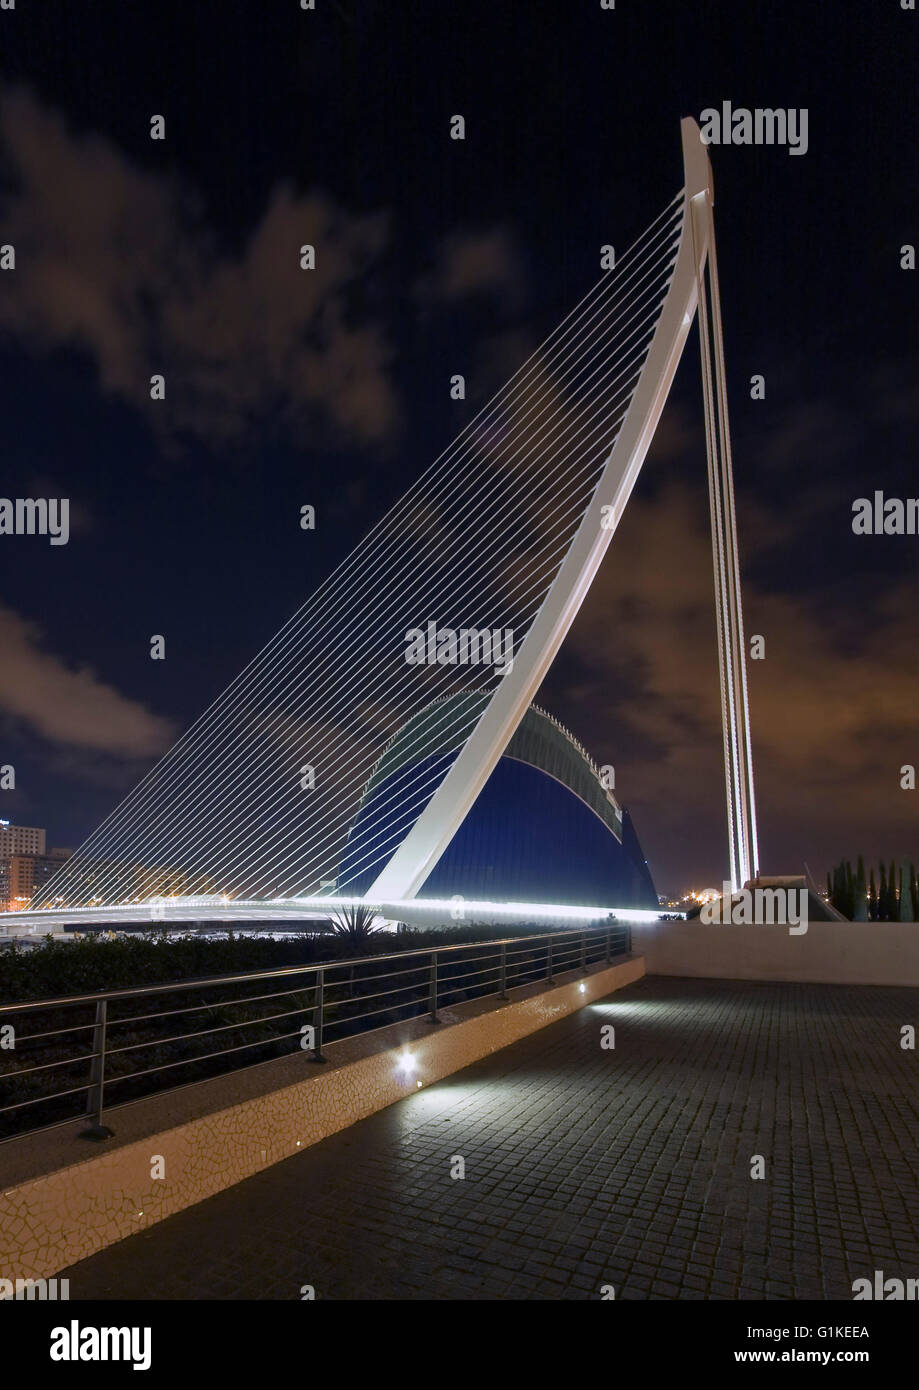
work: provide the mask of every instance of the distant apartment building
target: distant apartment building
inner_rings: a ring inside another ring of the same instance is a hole
[[[27,855],[44,856],[46,852],[46,831],[41,828],[17,826],[5,820],[0,820],[0,859],[6,859],[13,855]]]
[[[0,911],[24,910],[73,852],[64,848],[53,848],[46,853],[46,833],[43,828],[15,826],[6,821],[0,821]]]
[[[60,868],[63,860],[53,855],[34,856],[28,855],[12,855],[7,861],[7,910],[23,909],[27,907],[35,894],[39,892]]]
[[[73,853],[71,848],[52,848],[46,852],[46,833],[44,829],[11,825],[10,821],[0,820],[0,912],[55,906],[62,900],[55,895],[50,901],[42,891]],[[67,884],[67,902],[82,901],[91,904],[101,900],[101,889],[116,872],[118,877],[118,901],[143,902],[152,898],[203,895],[213,895],[218,891],[216,883],[209,875],[189,872],[173,867],[99,861],[90,858],[81,861],[79,873]]]
[[[62,893],[49,898],[40,891],[47,879],[35,882],[33,908],[59,907],[63,902],[93,906],[106,900],[115,903],[139,903],[161,898],[214,895],[219,891],[215,880],[209,875],[164,865],[154,866],[82,856],[66,883]],[[71,857],[73,851],[52,849],[48,857],[57,857],[56,868],[60,868],[63,860]],[[102,897],[107,890],[112,894],[108,900]],[[116,889],[111,892],[112,882]]]

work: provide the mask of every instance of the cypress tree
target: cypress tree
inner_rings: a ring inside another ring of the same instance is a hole
[[[881,861],[880,868],[880,883],[878,903],[878,920],[883,921],[888,920],[888,910],[889,906],[888,897],[888,891],[886,871],[883,861]]]
[[[899,881],[900,885],[898,909],[898,920],[903,922],[912,920],[912,898],[910,869],[905,859],[901,860]]]
[[[864,861],[860,854],[857,863],[857,870],[855,884],[852,920],[863,922],[868,920],[868,908]]]
[[[872,866],[869,876],[868,901],[869,920],[876,921],[878,918],[878,903],[875,879],[874,869]]]

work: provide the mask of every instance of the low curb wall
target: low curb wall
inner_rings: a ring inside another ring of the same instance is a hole
[[[648,974],[688,977],[837,984],[919,986],[919,924],[888,922],[811,921],[803,934],[791,935],[787,925],[703,924],[697,918],[686,921],[662,921],[650,927],[633,927],[633,948],[643,954]]]

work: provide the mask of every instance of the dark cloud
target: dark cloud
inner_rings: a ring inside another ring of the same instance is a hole
[[[49,742],[124,759],[147,758],[162,753],[175,734],[170,724],[135,701],[127,698],[85,666],[75,669],[45,648],[38,628],[7,607],[0,606],[0,649],[3,653],[3,678],[0,682],[0,709]]]
[[[573,668],[554,675],[543,698],[564,707],[573,730],[592,729],[591,753],[617,768],[617,790],[634,811],[652,866],[668,866],[661,887],[684,888],[701,872],[720,882],[718,847],[724,835],[724,789],[709,527],[704,486],[674,480],[652,496],[634,496],[567,642]],[[916,567],[887,583],[855,630],[849,605],[832,603],[818,586],[806,593],[774,593],[748,576],[758,552],[777,544],[772,513],[746,500],[740,520],[746,635],[761,634],[766,638],[766,660],[747,662],[763,871],[798,871],[804,858],[816,869],[846,853],[915,853],[919,829],[917,794],[899,790],[899,766],[919,759],[919,708],[915,699],[916,663],[912,655]],[[811,507],[790,522],[786,513],[778,534],[787,547],[806,547],[816,514]]]
[[[513,235],[508,228],[499,226],[488,230],[459,232],[445,239],[439,248],[434,268],[419,279],[416,288],[417,297],[424,303],[457,301],[474,294],[485,293],[496,295],[510,305],[517,304],[521,293],[520,255]]]
[[[387,242],[384,216],[351,217],[321,192],[298,196],[290,187],[277,187],[240,256],[220,255],[196,200],[171,179],[137,169],[108,140],[73,133],[59,114],[41,105],[26,89],[5,90],[0,101],[3,158],[11,187],[0,203],[5,238],[17,247],[17,270],[0,305],[0,330],[43,351],[69,346],[90,355],[103,391],[123,397],[145,412],[153,427],[174,441],[181,434],[216,442],[239,440],[269,412],[295,428],[326,426],[344,440],[373,444],[386,440],[397,427],[398,411],[388,374],[390,351],[383,328],[356,305],[356,286]],[[150,401],[150,377],[157,372],[166,376],[166,402]],[[316,246],[316,270],[300,270],[298,249],[306,243]]]

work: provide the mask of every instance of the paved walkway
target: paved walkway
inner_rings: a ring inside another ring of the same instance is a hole
[[[72,1298],[299,1299],[302,1285],[313,1285],[316,1298],[598,1298],[605,1283],[622,1299],[852,1298],[852,1280],[882,1270],[886,1277],[919,1278],[919,1053],[900,1050],[900,1026],[919,1023],[919,990],[647,979],[616,994],[199,1205],[70,1268]],[[615,1025],[615,1051],[601,1049],[601,1025]],[[765,1158],[765,1180],[750,1178],[753,1155]],[[465,1161],[465,1179],[450,1177],[455,1155]]]

